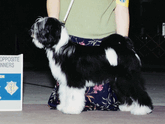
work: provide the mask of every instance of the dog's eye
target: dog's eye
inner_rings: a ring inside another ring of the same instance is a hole
[[[119,45],[121,45],[121,42],[118,42]]]

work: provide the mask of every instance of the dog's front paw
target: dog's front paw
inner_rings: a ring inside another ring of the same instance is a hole
[[[74,107],[66,107],[64,108],[63,108],[62,112],[66,114],[80,114],[82,110],[78,109],[77,109]]]
[[[57,110],[58,110],[66,114],[80,114],[82,110],[79,108],[75,109],[77,108],[74,106],[64,106],[60,104],[60,105],[57,106]]]
[[[62,109],[65,107],[61,104],[60,104],[58,105],[57,106],[57,110],[62,111]]]

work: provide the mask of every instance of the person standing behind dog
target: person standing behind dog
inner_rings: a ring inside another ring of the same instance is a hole
[[[67,19],[65,23],[65,25],[72,41],[81,44],[81,45],[96,46],[100,45],[102,39],[110,35],[111,34],[116,33],[121,35],[125,37],[128,37],[129,31],[129,7],[128,9],[129,4],[129,0],[74,0],[74,2],[70,11]],[[49,17],[57,18],[62,22],[67,12],[71,0],[47,0],[47,12]],[[57,93],[56,89],[55,89],[50,98],[53,98],[54,93]],[[114,93],[110,92],[112,98],[113,96],[115,100],[117,98],[111,94],[113,94]],[[53,100],[49,100],[49,102]]]
[[[129,10],[128,8],[129,0],[75,0],[72,7],[65,25],[70,35],[72,35],[83,38],[93,38],[97,39],[105,37],[115,32],[124,36],[128,36],[129,28]],[[62,22],[66,13],[71,0],[47,0],[47,12],[49,17],[53,17],[58,19]]]

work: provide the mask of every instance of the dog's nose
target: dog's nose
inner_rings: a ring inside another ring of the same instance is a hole
[[[32,38],[34,35],[34,25],[32,25],[30,30],[29,31],[29,36],[30,34]]]
[[[34,30],[31,29],[29,32],[29,36],[30,34],[32,38],[34,35]]]
[[[29,34],[33,39],[34,35],[34,30],[31,29],[29,32]]]

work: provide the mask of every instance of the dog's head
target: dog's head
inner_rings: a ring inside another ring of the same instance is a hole
[[[61,35],[63,30],[65,30],[66,36],[64,37],[69,37],[63,23],[62,23],[56,19],[55,18],[47,17],[43,17],[45,18],[40,18],[36,20],[36,21],[31,28],[31,36],[33,39],[33,43],[39,48],[49,48],[53,47],[53,46],[58,44],[60,39],[61,39]]]

